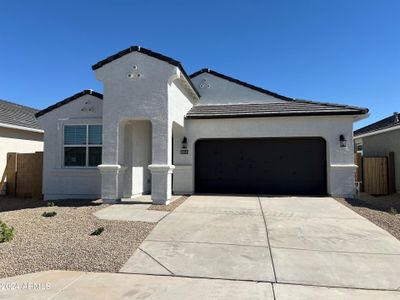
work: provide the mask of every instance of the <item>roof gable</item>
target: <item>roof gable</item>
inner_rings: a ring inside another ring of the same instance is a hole
[[[190,78],[193,79],[198,76],[205,73],[211,74],[215,76],[239,85],[250,89],[261,93],[278,99],[285,100],[293,100],[293,98],[290,98],[270,91],[253,85],[237,79],[228,76],[209,69],[208,68],[204,68],[190,75]]]
[[[123,50],[100,61],[92,66],[92,70],[96,70],[109,63],[130,53],[134,52],[138,52],[144,54],[172,65],[178,67],[181,72],[191,88],[192,88],[197,97],[201,97],[199,93],[193,84],[180,62],[172,58],[139,46],[132,46]]]
[[[36,118],[40,117],[45,114],[60,107],[69,103],[85,95],[91,95],[98,98],[99,99],[103,99],[103,95],[99,93],[92,90],[83,90],[83,91],[76,94],[61,101],[57,102],[57,103],[46,108],[36,113],[35,116]]]

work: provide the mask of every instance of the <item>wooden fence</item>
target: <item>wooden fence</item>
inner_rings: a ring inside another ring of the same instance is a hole
[[[394,152],[390,152],[387,156],[375,157],[362,157],[360,153],[355,153],[355,163],[358,167],[356,174],[356,182],[361,182],[362,190],[367,193],[373,195],[386,195],[396,192],[395,183]]]
[[[24,198],[42,198],[42,181],[43,159],[43,152],[38,152],[34,153],[7,153],[7,164],[0,185],[0,190],[2,190],[4,183],[6,186],[6,194],[12,196]]]

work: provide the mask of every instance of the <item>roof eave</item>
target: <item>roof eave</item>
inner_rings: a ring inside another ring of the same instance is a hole
[[[0,127],[8,128],[13,129],[27,131],[40,133],[44,133],[45,132],[41,129],[34,128],[22,126],[15,125],[4,123],[0,123]]]
[[[389,127],[383,128],[377,130],[364,133],[358,135],[354,135],[354,137],[355,139],[362,138],[379,134],[396,130],[400,129],[400,124],[396,124]]]
[[[340,115],[353,116],[362,115],[362,112],[356,113],[358,112],[309,112],[305,113],[287,113],[265,114],[237,114],[215,115],[187,115],[185,119],[213,119],[236,118],[259,118],[280,117],[293,117],[316,116],[342,116]]]

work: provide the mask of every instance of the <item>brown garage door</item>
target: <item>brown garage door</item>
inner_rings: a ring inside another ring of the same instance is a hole
[[[207,139],[197,141],[195,147],[195,190],[199,193],[235,193],[258,194],[305,195],[326,195],[326,148],[325,141],[321,138],[266,138],[264,139]]]

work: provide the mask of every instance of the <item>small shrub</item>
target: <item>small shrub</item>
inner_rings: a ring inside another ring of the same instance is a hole
[[[53,217],[57,215],[58,214],[54,211],[50,211],[52,212],[45,212],[41,215],[44,217]]]
[[[389,213],[393,215],[399,214],[398,213],[398,212],[396,208],[392,207],[389,209]]]
[[[51,201],[49,202],[47,202],[47,207],[54,207],[55,205],[55,203]]]
[[[7,224],[1,221],[0,222],[0,243],[4,242],[8,242],[12,240],[13,238],[14,233],[14,229],[13,227],[9,227]]]
[[[89,235],[93,236],[97,236],[99,235],[104,231],[104,227],[100,227],[98,228]]]

